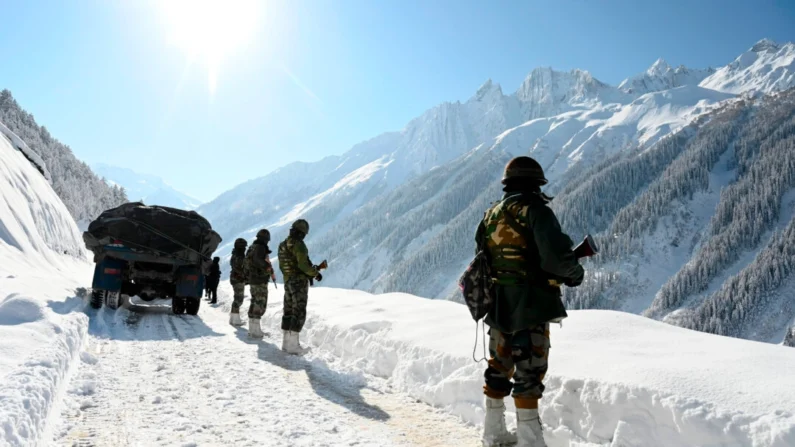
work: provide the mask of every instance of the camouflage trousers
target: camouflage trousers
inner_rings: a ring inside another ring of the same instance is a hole
[[[245,293],[245,284],[241,282],[232,283],[233,293],[233,301],[231,311],[233,313],[239,313],[240,308],[243,304]]]
[[[251,319],[261,319],[266,310],[268,297],[268,284],[250,285],[251,299],[251,303],[249,308],[248,317]]]
[[[302,330],[306,320],[309,283],[308,279],[302,278],[291,278],[285,281],[284,288],[284,309],[281,326],[283,330],[298,332]]]
[[[548,358],[550,346],[549,329],[549,323],[539,325],[511,334],[502,333],[494,329],[489,329],[490,339],[489,347],[491,358],[488,362],[488,367],[485,373],[485,381],[484,392],[487,396],[500,399],[506,397],[512,393],[517,408],[526,408],[533,409],[538,408],[538,400],[542,397],[544,389],[543,380],[548,368]]]

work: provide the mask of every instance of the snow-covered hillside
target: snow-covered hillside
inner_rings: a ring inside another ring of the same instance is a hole
[[[29,445],[35,442],[36,434],[44,429],[50,411],[67,379],[69,369],[77,356],[87,329],[87,317],[83,314],[67,313],[71,308],[82,304],[80,299],[71,299],[77,286],[84,284],[91,274],[80,234],[69,212],[40,171],[11,142],[4,132],[0,137],[0,428],[0,445]]]
[[[201,201],[175,189],[158,176],[138,173],[130,169],[103,164],[97,164],[91,167],[95,172],[111,184],[123,187],[130,201],[141,201],[149,205],[156,205],[172,207],[180,209],[191,210],[201,205]]]
[[[0,95],[0,119],[6,128],[19,137],[21,143],[14,142],[17,147],[23,146],[27,148],[26,153],[30,160],[38,159],[44,162],[48,168],[43,173],[48,177],[55,192],[70,212],[73,218],[82,225],[86,225],[103,211],[127,201],[123,191],[104,182],[84,163],[76,158],[70,148],[53,137],[45,127],[38,124],[32,115],[23,109],[8,90],[1,90]]]

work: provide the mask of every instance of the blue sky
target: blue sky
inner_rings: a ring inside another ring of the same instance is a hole
[[[214,32],[182,33],[195,40],[220,35],[219,41],[236,40],[215,51],[212,64],[206,55],[173,35],[192,20],[190,12],[168,14],[158,1],[56,0],[0,1],[4,19],[0,37],[4,66],[0,74],[0,88],[9,88],[20,103],[86,163],[104,162],[162,176],[173,186],[206,201],[236,185],[294,161],[311,161],[343,152],[356,143],[389,130],[400,130],[410,119],[442,101],[466,100],[488,77],[501,84],[505,93],[514,91],[532,68],[543,65],[564,70],[584,68],[603,81],[617,85],[624,77],[644,70],[660,56],[673,65],[700,67],[724,65],[764,36],[780,41],[795,41],[795,1],[640,1],[558,0],[536,1],[304,0],[257,2],[255,10],[213,14]],[[216,66],[217,77],[211,89],[207,67]]]

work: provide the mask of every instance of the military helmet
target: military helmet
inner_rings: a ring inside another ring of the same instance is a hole
[[[269,230],[265,229],[262,229],[257,232],[256,237],[257,239],[261,239],[266,241],[270,241],[270,234]]]
[[[549,181],[545,178],[543,170],[539,163],[531,157],[523,156],[512,158],[505,167],[504,176],[502,182],[504,184],[513,179],[523,179],[535,181],[540,185],[545,185]]]
[[[303,219],[299,219],[293,223],[291,228],[302,233],[307,234],[309,233],[309,225],[307,221]]]
[[[244,248],[247,246],[247,242],[245,239],[241,238],[237,238],[234,243],[234,247],[237,248]]]

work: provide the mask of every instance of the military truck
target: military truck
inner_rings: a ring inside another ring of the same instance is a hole
[[[89,225],[88,230],[83,233],[84,244],[94,255],[95,266],[90,303],[92,307],[98,309],[105,305],[111,308],[120,307],[124,296],[137,296],[146,301],[162,298],[172,298],[172,313],[194,315],[198,313],[204,289],[205,276],[209,271],[213,253],[223,239],[211,228],[210,223],[196,212],[160,206],[149,206],[134,201],[105,211]]]

